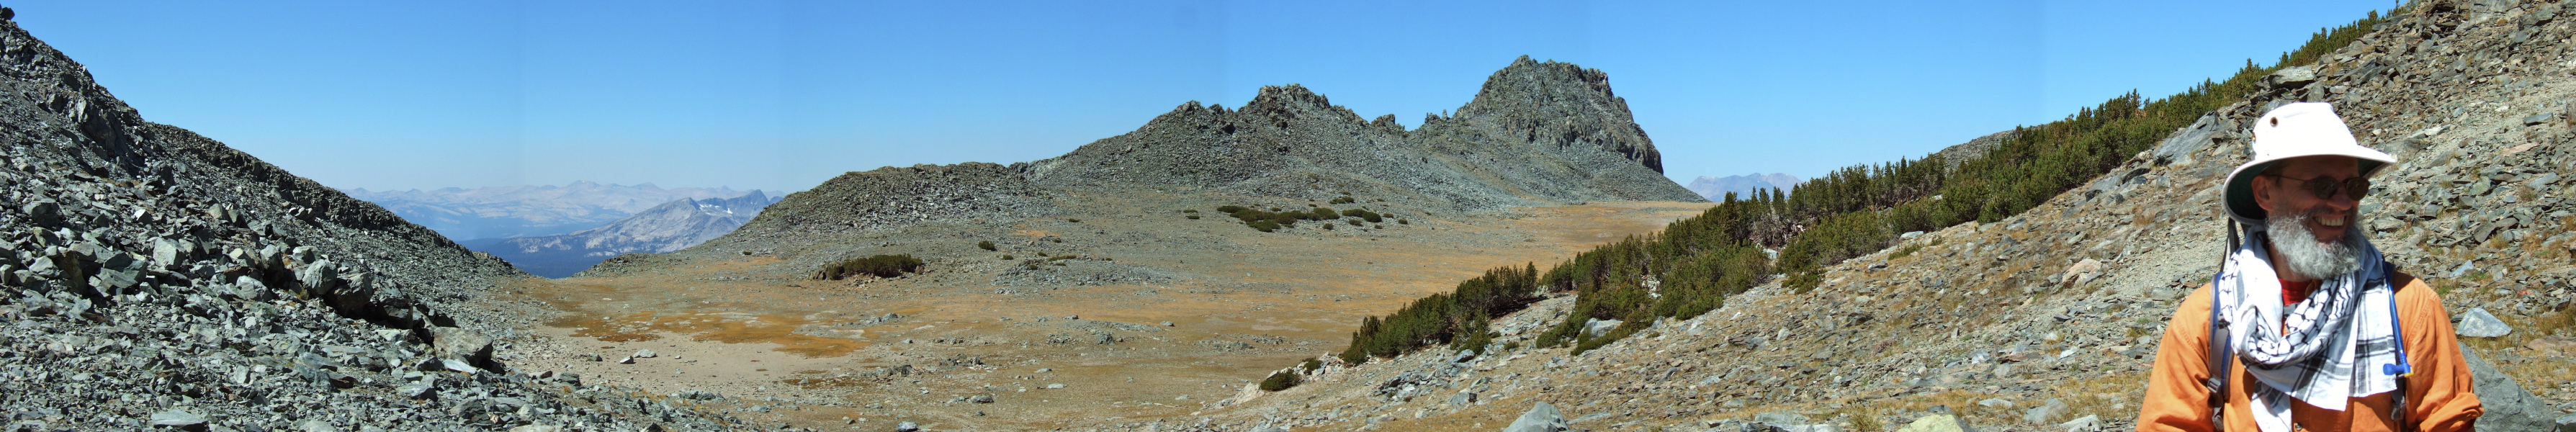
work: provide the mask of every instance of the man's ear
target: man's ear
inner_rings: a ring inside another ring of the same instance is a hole
[[[2272,179],[2265,176],[2258,175],[2252,178],[2250,189],[2254,199],[2260,208],[2268,214],[2274,210],[2273,195],[2274,191]]]

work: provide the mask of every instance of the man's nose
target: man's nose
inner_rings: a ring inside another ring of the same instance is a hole
[[[2323,204],[2329,208],[2338,212],[2345,212],[2350,211],[2357,207],[2358,197],[2363,191],[2347,190],[2343,190],[2323,200]]]

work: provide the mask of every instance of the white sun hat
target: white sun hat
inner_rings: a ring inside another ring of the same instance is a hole
[[[2225,181],[2223,206],[2228,215],[2243,224],[2260,226],[2268,215],[2253,198],[2251,179],[2268,168],[2270,164],[2286,159],[2309,156],[2345,156],[2360,159],[2360,172],[2363,177],[2372,176],[2381,168],[2396,161],[2386,153],[2361,145],[2328,103],[2307,102],[2287,104],[2265,113],[2253,126],[2252,158],[2235,169]]]

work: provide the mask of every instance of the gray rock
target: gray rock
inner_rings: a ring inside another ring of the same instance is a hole
[[[2457,279],[2472,271],[2475,271],[2479,268],[2472,262],[2464,262],[2459,266],[2455,267],[2453,270],[2449,271],[2445,277]]]
[[[1550,404],[1542,401],[1537,403],[1512,423],[1503,429],[1503,432],[1558,432],[1568,430],[1568,421],[1557,408]]]
[[[2576,414],[2571,414],[2560,417],[2555,420],[2556,429],[2553,430],[2556,432],[2576,432]]]
[[[2068,422],[2062,423],[2058,425],[2061,429],[2071,432],[2099,432],[2102,428],[2100,418],[2096,415],[2088,415]]]
[[[2485,412],[2477,421],[2480,430],[2529,431],[2546,431],[2556,426],[2551,418],[2556,412],[2544,401],[2535,396],[2508,376],[2495,368],[2462,342],[2457,345],[2470,367],[2476,392]]]
[[[649,349],[644,349],[638,351],[631,356],[635,358],[653,358],[658,356],[659,354]]]
[[[2310,66],[2299,66],[2295,67],[2285,68],[2275,72],[2264,79],[2265,85],[2273,87],[2289,87],[2311,83],[2318,79],[2314,68]]]
[[[329,422],[317,419],[309,419],[296,424],[295,430],[299,432],[341,432],[343,429]]]
[[[903,421],[896,426],[895,431],[900,432],[915,432],[920,430],[919,426],[910,421]]]
[[[1454,407],[1464,407],[1474,404],[1477,400],[1477,394],[1470,391],[1461,391],[1449,398],[1447,402]]]
[[[2046,424],[2051,422],[2071,407],[2061,399],[2052,398],[2047,400],[2043,406],[2035,407],[2026,411],[2023,420],[2028,423]]]
[[[1588,338],[1596,338],[1615,329],[1625,323],[1620,320],[1611,320],[1591,319],[1586,321],[1583,331],[1584,336]]]
[[[185,427],[201,425],[208,421],[204,416],[179,409],[173,409],[152,414],[150,418],[151,424],[155,426],[164,426]]]
[[[2015,405],[2012,401],[1996,398],[1990,398],[1977,402],[1978,405],[1990,408],[2005,409],[2013,408]]]
[[[2513,329],[2482,308],[2473,308],[2461,315],[2461,319],[2455,329],[2457,335],[2464,337],[2498,337],[2510,334]]]
[[[2545,113],[2528,116],[2521,119],[2524,125],[2536,125],[2549,122],[2555,120],[2557,115],[2556,113]]]
[[[492,341],[489,337],[477,332],[451,327],[432,327],[432,351],[442,358],[458,360],[471,365],[480,366],[490,365],[493,348]]]
[[[1921,417],[1897,430],[1897,432],[1970,432],[1974,430],[1961,419],[1951,414],[1935,414]]]

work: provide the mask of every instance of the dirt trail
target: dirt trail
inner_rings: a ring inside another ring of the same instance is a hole
[[[1523,208],[1506,217],[1465,220],[1426,218],[1391,228],[1255,232],[1222,217],[1174,222],[1169,215],[1099,215],[1074,228],[1055,221],[1025,221],[1006,233],[1025,242],[1002,247],[994,255],[1078,249],[1102,261],[1178,275],[1157,283],[1023,287],[997,283],[1010,266],[952,256],[958,263],[904,278],[814,282],[777,257],[751,256],[618,276],[529,281],[518,289],[562,313],[527,331],[550,343],[525,344],[509,353],[522,370],[579,373],[588,381],[631,385],[662,396],[702,390],[729,398],[704,402],[756,419],[816,428],[911,421],[933,429],[1048,429],[1069,421],[1184,416],[1236,395],[1251,378],[1341,348],[1360,316],[1384,313],[1498,266],[1536,263],[1543,267],[1621,236],[1646,233],[1705,209],[1708,204],[1650,202]],[[617,362],[648,348],[659,356]],[[1150,235],[1163,241],[1117,241]]]

